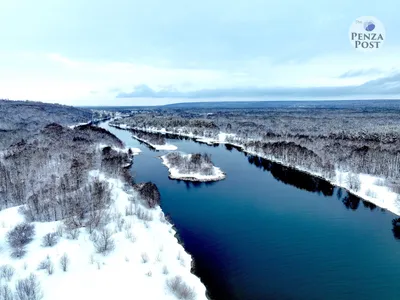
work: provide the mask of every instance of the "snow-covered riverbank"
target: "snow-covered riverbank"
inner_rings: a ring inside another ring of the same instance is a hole
[[[318,177],[327,181],[334,185],[345,189],[351,193],[365,200],[389,211],[399,216],[400,216],[400,195],[391,191],[389,187],[385,186],[385,180],[382,178],[368,174],[355,174],[341,170],[335,170],[335,178],[327,178],[322,174],[297,166],[285,164],[286,163],[273,157],[264,155],[251,149],[247,149],[241,145],[232,145],[239,148],[240,148],[245,152],[249,154],[261,157],[298,170],[311,175]],[[351,187],[354,183],[349,182],[348,177],[357,178],[357,190]]]
[[[183,180],[188,181],[203,182],[207,182],[223,180],[226,176],[224,172],[219,168],[214,166],[210,167],[212,168],[211,174],[208,175],[202,174],[200,172],[183,172],[177,168],[172,166],[168,159],[168,155],[164,155],[160,157],[164,165],[168,168],[169,172],[169,178]],[[190,154],[182,155],[183,158],[190,159]]]
[[[271,156],[267,156],[254,150],[246,147],[240,143],[236,143],[231,141],[235,136],[234,134],[229,134],[221,132],[216,138],[201,136],[177,130],[178,131],[169,131],[164,128],[160,129],[152,127],[147,127],[145,128],[131,128],[133,129],[151,133],[171,134],[190,138],[202,143],[206,143],[210,145],[215,144],[228,144],[236,147],[249,154],[261,157],[301,171],[328,181],[332,184],[346,189],[353,194],[363,199],[400,216],[400,195],[390,190],[390,189],[385,182],[384,178],[380,178],[369,174],[349,174],[349,172],[337,169],[335,178],[326,178],[323,174],[294,165],[289,165],[282,161]],[[351,187],[351,185],[346,178],[350,175],[354,175],[358,177],[359,181],[359,186],[358,191]],[[231,139],[227,139],[229,136]]]
[[[137,139],[137,140],[146,144],[155,149],[160,151],[163,150],[169,151],[173,151],[179,149],[174,145],[168,144],[160,145],[156,145],[149,142],[135,135],[132,135],[133,138]]]
[[[146,144],[154,149],[161,151],[164,150],[168,151],[172,151],[177,150],[177,147],[174,145],[169,144],[159,145],[153,144],[146,140],[141,138],[136,135],[132,135],[133,138],[137,139],[137,140]],[[109,126],[121,129],[129,130],[133,130],[135,129],[131,127],[124,124],[117,125],[115,124],[109,123],[108,122]]]
[[[205,295],[206,289],[199,279],[191,273],[192,259],[178,242],[172,225],[165,219],[164,214],[159,206],[153,209],[146,208],[138,199],[139,195],[131,188],[127,189],[121,180],[106,177],[94,170],[90,175],[111,185],[113,203],[107,212],[110,218],[109,223],[105,226],[115,247],[108,253],[98,253],[93,237],[86,228],[79,228],[73,233],[64,227],[62,222],[34,222],[35,232],[34,240],[26,246],[26,255],[20,259],[10,257],[12,250],[6,242],[8,232],[24,220],[17,206],[0,211],[0,236],[1,240],[0,265],[13,270],[9,278],[2,277],[2,285],[6,285],[12,291],[19,280],[27,278],[31,274],[35,274],[40,284],[44,300],[89,299],[191,299],[195,298],[183,298],[182,293],[194,293],[197,299],[207,299]],[[55,233],[56,242],[52,247],[43,245],[43,237],[49,233]],[[176,281],[177,276],[183,279],[181,284],[174,288],[171,283]],[[69,258],[65,271],[62,266],[63,256]]]

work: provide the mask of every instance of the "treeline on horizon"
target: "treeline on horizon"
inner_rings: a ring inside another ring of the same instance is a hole
[[[168,131],[179,134],[193,134],[197,136],[215,138],[221,132],[235,134],[227,137],[227,141],[233,144],[239,144],[250,150],[283,162],[287,165],[299,167],[322,175],[328,179],[333,179],[335,175],[335,169],[356,174],[363,173],[369,174],[387,179],[386,183],[397,193],[400,189],[400,108],[396,106],[390,108],[366,107],[352,105],[348,107],[331,107],[327,106],[303,107],[296,106],[292,107],[260,109],[214,109],[208,108],[172,109],[143,112],[115,121],[138,129],[160,129],[164,128]]]
[[[0,99],[0,150],[20,141],[36,133],[48,124],[55,123],[65,126],[83,123],[89,123],[92,119],[92,112],[88,110],[62,105],[28,101],[12,101]]]

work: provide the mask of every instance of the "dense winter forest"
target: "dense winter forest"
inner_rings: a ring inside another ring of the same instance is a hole
[[[71,219],[76,226],[87,226],[82,221],[89,222],[95,221],[90,217],[96,218],[95,212],[107,207],[110,199],[108,185],[94,178],[90,179],[90,171],[96,170],[111,177],[124,178],[128,179],[127,183],[132,182],[128,171],[125,167],[131,165],[132,157],[128,151],[121,151],[123,145],[121,141],[104,129],[89,125],[81,125],[73,128],[65,127],[59,124],[71,124],[90,121],[92,115],[89,111],[68,107],[31,102],[20,102],[2,101],[0,107],[2,113],[0,119],[0,145],[0,209],[25,204],[22,209],[28,221],[49,221]]]
[[[371,101],[371,105],[366,107],[357,105],[336,103],[324,105],[300,102],[292,105],[271,105],[267,107],[249,107],[233,108],[198,106],[172,106],[140,113],[114,121],[123,124],[146,131],[161,131],[225,142],[240,146],[253,153],[259,153],[290,166],[294,166],[317,173],[328,179],[334,178],[336,169],[347,173],[350,184],[356,191],[358,183],[357,176],[352,174],[366,173],[387,179],[385,184],[395,191],[399,191],[400,175],[400,107],[397,101],[384,105]]]
[[[38,133],[24,140],[13,145],[1,153],[0,160],[0,171],[3,175],[0,181],[0,203],[3,208],[17,205],[26,204],[25,215],[32,221],[46,221],[63,219],[74,216],[84,217],[91,208],[98,210],[103,205],[107,205],[107,188],[103,183],[96,181],[89,181],[88,171],[99,170],[108,174],[120,176],[125,174],[113,174],[122,171],[120,167],[130,162],[128,154],[114,149],[110,146],[100,147],[102,143],[116,147],[123,146],[120,141],[104,130],[88,125],[83,125],[73,129],[63,127],[54,123],[48,125]]]
[[[147,143],[154,145],[165,145],[166,143],[165,136],[160,134],[148,133],[142,131],[132,130],[132,132],[137,138],[146,142]]]
[[[93,114],[88,110],[81,109],[57,104],[50,104],[28,101],[17,101],[1,100],[0,98],[0,150],[16,142],[18,142],[30,135],[35,133],[46,125],[52,123],[56,123],[65,126],[90,122]]]

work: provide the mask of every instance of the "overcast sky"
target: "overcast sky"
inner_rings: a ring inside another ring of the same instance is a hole
[[[317,99],[400,98],[400,19],[398,13],[398,0],[334,0],[305,1],[291,0],[204,0],[198,1],[176,0],[34,0],[0,1],[0,98],[26,99],[77,105],[147,105],[185,101]],[[375,16],[385,25],[387,35],[383,48],[375,52],[361,53],[352,48],[348,38],[349,26],[359,16]]]

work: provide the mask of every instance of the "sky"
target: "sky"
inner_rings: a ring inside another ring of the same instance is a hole
[[[54,102],[73,105],[154,105],[190,101],[253,100],[400,99],[400,41],[398,9],[398,0],[365,1],[331,0],[310,1],[282,0],[204,0],[198,1],[166,0],[84,0],[0,0],[0,98]],[[384,24],[386,35],[382,48],[372,52],[359,52],[352,47],[348,38],[350,25],[360,16],[374,16]]]

